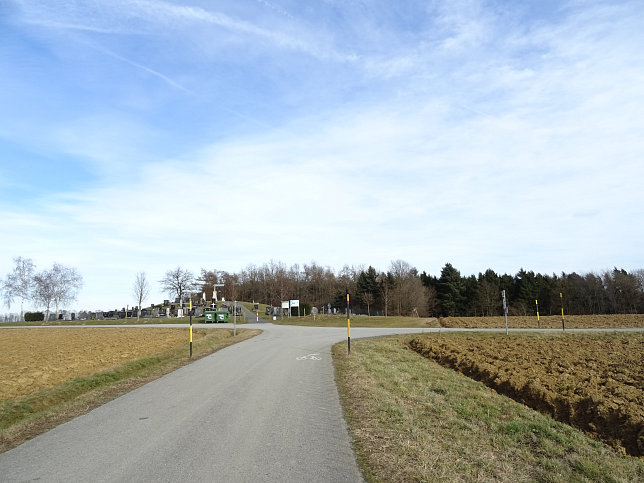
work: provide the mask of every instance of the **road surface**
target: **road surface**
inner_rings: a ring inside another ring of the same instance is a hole
[[[260,323],[243,326],[263,329],[262,334],[214,353],[112,401],[0,455],[0,481],[79,482],[177,482],[256,482],[260,481],[289,482],[355,482],[363,479],[355,459],[335,384],[330,345],[346,339],[346,329],[330,328],[308,328]],[[399,333],[418,333],[420,329],[352,329],[352,338]]]

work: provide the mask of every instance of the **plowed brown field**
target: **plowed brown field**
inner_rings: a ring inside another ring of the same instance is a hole
[[[622,314],[600,315],[564,315],[565,328],[644,328],[644,314]],[[505,328],[505,321],[503,316],[493,316],[489,317],[447,317],[438,319],[439,326],[449,328]],[[562,315],[540,316],[538,323],[536,315],[528,316],[508,316],[508,324],[509,328],[543,328],[562,329]]]
[[[574,426],[630,455],[644,457],[644,333],[631,334],[546,336],[542,335],[526,335],[492,336],[488,335],[444,336],[430,335],[413,338],[409,344],[413,350],[443,365],[457,370],[528,406],[551,415],[558,420]]]
[[[166,328],[54,328],[8,329],[0,330],[0,402],[50,387],[79,376],[85,376],[120,365],[126,362],[146,357],[189,342],[189,336],[186,329]],[[195,330],[193,334],[194,341],[203,336],[205,331]]]

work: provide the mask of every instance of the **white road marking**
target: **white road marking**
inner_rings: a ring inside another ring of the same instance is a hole
[[[317,356],[319,355],[316,353],[312,354],[310,354],[303,356],[298,357],[295,359],[300,361],[303,360],[321,360],[322,358]]]

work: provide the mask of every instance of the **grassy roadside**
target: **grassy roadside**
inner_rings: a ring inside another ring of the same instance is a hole
[[[377,316],[351,315],[351,327],[378,328],[417,328],[440,327],[438,319],[434,318],[418,318],[406,316]],[[296,316],[288,317],[276,316],[274,321],[272,315],[264,315],[268,305],[264,304],[259,304],[259,316],[277,325],[287,325],[309,327],[347,327],[347,316],[343,314],[329,315],[325,314],[313,316],[309,314],[298,317]],[[238,302],[250,311],[254,313],[254,304],[249,302]]]
[[[505,328],[504,318],[500,316],[472,317],[419,318],[407,316],[376,316],[352,315],[351,322],[352,327],[394,328]],[[644,328],[644,314],[612,314],[608,315],[566,315],[565,329],[596,328]],[[136,318],[99,320],[34,322],[0,322],[0,327],[45,326],[76,325],[80,326],[105,325],[189,324],[189,317],[161,317],[157,318],[141,318],[138,322]],[[344,314],[291,317],[277,316],[275,321],[271,321],[273,316],[265,316],[266,304],[259,304],[259,316],[278,325],[288,325],[326,327],[346,327],[347,320]],[[561,329],[561,315],[541,315],[539,323],[535,316],[508,316],[508,324],[510,329],[540,328],[545,329]],[[255,321],[255,317],[248,318],[244,315],[237,317],[237,323],[242,324]],[[255,314],[253,302],[237,302]],[[205,324],[204,317],[193,317],[193,324]],[[230,323],[234,319],[231,314]]]
[[[402,316],[391,316],[387,317],[379,316],[357,316],[355,315],[350,318],[351,327],[378,328],[436,328],[440,327],[436,318],[418,318]],[[345,315],[322,315],[314,316],[308,315],[300,317],[278,317],[273,323],[279,325],[312,326],[311,327],[347,327],[347,319]]]
[[[624,457],[580,432],[498,394],[481,384],[426,359],[405,347],[410,335],[354,341],[350,355],[346,355],[346,344],[337,344],[333,349],[336,378],[358,458],[366,477],[370,481],[606,481],[644,481],[644,460],[630,457]]]
[[[188,359],[188,344],[184,344],[148,357],[127,363],[110,370],[79,378],[21,397],[0,403],[0,452],[6,451],[30,439],[132,390],[229,345],[242,341],[259,334],[259,330],[238,329],[237,336],[233,337],[233,330],[208,330],[204,336],[193,340],[193,359]]]

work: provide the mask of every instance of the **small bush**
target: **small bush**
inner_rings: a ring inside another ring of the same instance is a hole
[[[44,321],[44,313],[42,312],[26,312],[24,315],[24,319],[26,322],[43,321]]]

